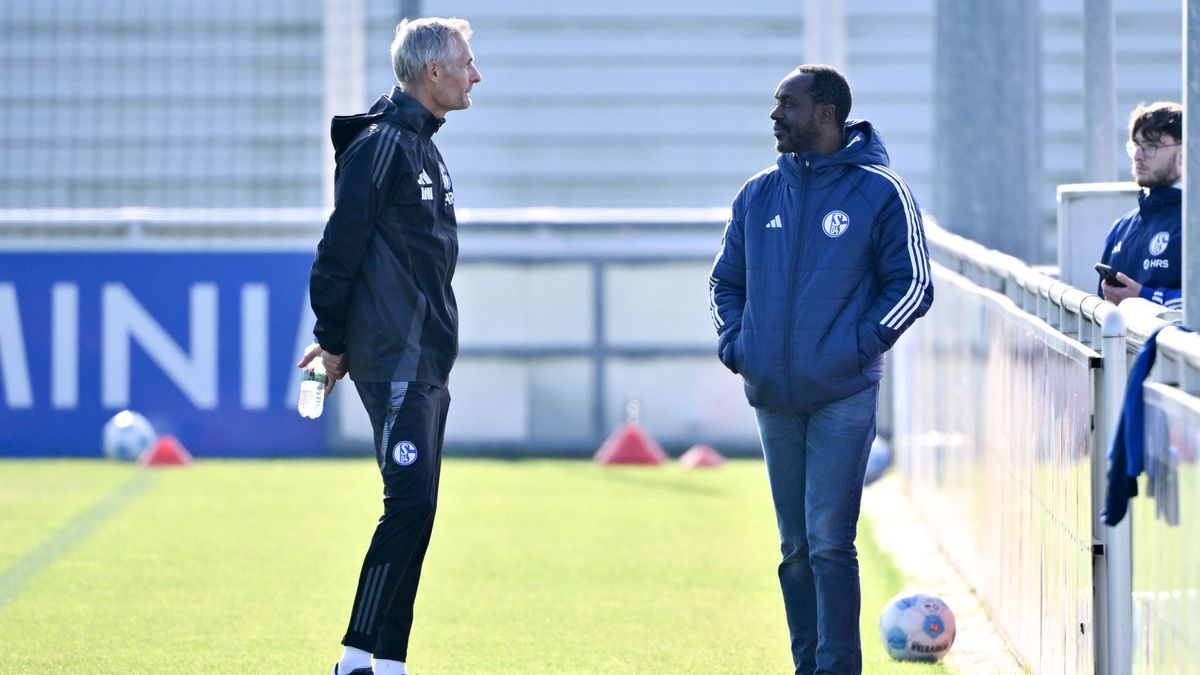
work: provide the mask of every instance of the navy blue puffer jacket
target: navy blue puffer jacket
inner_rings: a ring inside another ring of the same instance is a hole
[[[710,305],[717,331],[719,358],[730,370],[743,376],[747,398],[752,406],[805,411],[860,392],[882,377],[882,357],[904,330],[928,311],[934,296],[920,210],[904,181],[890,169],[884,143],[868,121],[847,121],[843,148],[829,156],[813,152],[780,155],[776,165],[750,178],[737,195],[710,278]]]

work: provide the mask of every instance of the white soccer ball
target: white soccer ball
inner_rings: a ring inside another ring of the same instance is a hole
[[[954,614],[945,602],[935,595],[921,593],[902,593],[892,598],[885,606],[879,620],[880,636],[885,649],[891,657],[898,660],[937,661],[947,654],[955,639],[956,629]]]
[[[115,414],[103,427],[103,447],[105,456],[111,459],[123,461],[135,461],[157,441],[157,432],[144,416],[132,411],[125,410]]]

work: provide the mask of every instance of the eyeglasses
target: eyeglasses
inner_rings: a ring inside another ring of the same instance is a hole
[[[1159,148],[1179,146],[1182,143],[1154,144],[1139,144],[1131,140],[1126,143],[1125,148],[1130,159],[1134,158],[1137,151],[1140,148],[1146,158],[1154,158]]]

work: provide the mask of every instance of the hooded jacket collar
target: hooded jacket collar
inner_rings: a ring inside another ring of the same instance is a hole
[[[412,131],[425,138],[429,138],[441,128],[446,119],[436,117],[418,101],[402,91],[399,87],[394,87],[389,93],[381,96],[367,113],[345,116],[335,116],[332,121],[331,136],[336,156],[346,149],[363,130],[371,125],[385,120]]]
[[[803,179],[803,174],[806,169],[811,172],[810,177],[817,185],[830,182],[838,177],[844,169],[852,165],[874,164],[888,166],[890,161],[882,138],[868,120],[847,120],[844,127],[843,144],[839,150],[829,155],[825,155],[815,151],[781,154],[777,160],[777,164],[789,182],[798,186]]]

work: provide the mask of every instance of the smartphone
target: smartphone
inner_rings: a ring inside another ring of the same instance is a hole
[[[1112,286],[1122,288],[1126,287],[1126,284],[1118,280],[1116,270],[1110,266],[1102,263],[1095,264],[1095,269],[1103,279],[1107,283]]]

